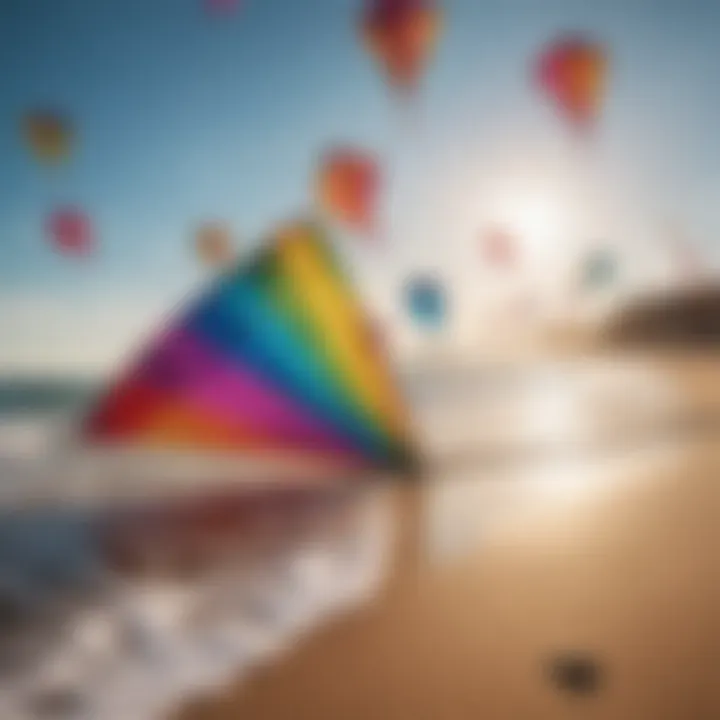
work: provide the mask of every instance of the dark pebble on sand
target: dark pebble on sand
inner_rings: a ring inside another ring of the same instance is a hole
[[[551,660],[549,670],[550,677],[558,689],[577,695],[592,695],[599,690],[603,677],[602,669],[598,662],[590,655],[575,653],[570,653],[557,656]]]

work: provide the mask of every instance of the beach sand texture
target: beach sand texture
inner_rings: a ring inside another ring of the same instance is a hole
[[[720,397],[717,356],[681,356],[585,361],[572,365],[588,378],[632,367],[631,380],[621,383],[618,373],[593,395],[584,382],[570,382],[573,372],[561,372],[555,385],[530,382],[514,401],[526,409],[551,394],[558,408],[540,414],[546,422],[510,422],[514,410],[504,403],[507,421],[483,432],[504,432],[506,442],[523,433],[532,451],[510,451],[474,468],[469,458],[421,486],[396,488],[392,511],[401,540],[382,594],[348,616],[337,618],[298,644],[287,656],[258,671],[233,688],[190,704],[177,715],[178,720],[294,720],[439,719],[599,718],[615,720],[709,720],[720,717],[720,568],[714,548],[720,541],[720,427],[716,420]],[[584,694],[558,684],[551,670],[554,659],[580,654],[596,664],[597,684]],[[545,443],[529,443],[533,431]]]

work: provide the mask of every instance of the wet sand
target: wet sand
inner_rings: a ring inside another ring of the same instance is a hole
[[[420,485],[395,487],[390,496],[399,536],[392,571],[381,594],[365,607],[318,630],[277,663],[262,669],[218,697],[199,699],[177,716],[181,720],[297,720],[436,719],[605,718],[616,720],[712,720],[720,716],[720,568],[714,547],[720,542],[720,450],[720,357],[633,358],[634,376],[621,381],[617,375],[591,392],[587,388],[618,366],[617,358],[573,365],[585,379],[569,382],[569,369],[525,384],[522,391],[497,405],[504,421],[486,422],[477,414],[474,447],[506,448],[492,463],[464,459]],[[548,665],[559,655],[579,652],[589,656],[600,668],[596,691],[582,694],[557,687]]]

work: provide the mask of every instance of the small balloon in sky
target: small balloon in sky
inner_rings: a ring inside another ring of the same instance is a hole
[[[87,214],[75,207],[63,207],[55,210],[51,213],[47,221],[47,229],[49,237],[54,247],[60,252],[67,255],[84,256],[89,254],[94,250],[95,240],[91,220]]]
[[[237,257],[237,253],[230,230],[223,224],[219,222],[206,222],[198,228],[195,237],[195,247],[196,255],[203,264],[214,269],[226,268],[234,263]]]
[[[588,38],[577,35],[568,35],[554,41],[545,47],[536,61],[534,76],[541,90],[559,110],[569,123],[579,129],[588,129],[592,127],[599,116],[605,96],[608,68],[608,61],[606,51],[602,45]]]
[[[38,160],[48,163],[58,163],[67,159],[71,153],[74,137],[74,132],[68,120],[56,112],[41,110],[28,113],[24,118],[22,124],[23,135],[29,148]]]
[[[606,287],[614,282],[618,273],[617,261],[614,255],[608,249],[597,249],[588,254],[584,261],[582,269],[582,286],[588,289],[597,289]]]
[[[411,91],[415,89],[427,66],[440,34],[443,22],[442,11],[433,0],[365,0],[365,7],[360,23],[361,34],[367,48],[383,69],[391,85],[399,90]]]
[[[507,268],[513,266],[517,260],[517,247],[514,236],[506,230],[499,227],[491,227],[485,231],[481,239],[481,250],[487,263],[493,266],[498,267]]]
[[[338,147],[327,152],[322,159],[318,173],[316,192],[319,205],[332,218],[339,221],[355,231],[371,234],[377,227],[377,210],[381,181],[380,167],[371,153],[356,148],[346,147]]]
[[[410,317],[419,325],[428,328],[440,328],[444,323],[447,311],[447,303],[442,283],[435,277],[428,275],[414,276],[408,281],[405,287],[405,300]]]

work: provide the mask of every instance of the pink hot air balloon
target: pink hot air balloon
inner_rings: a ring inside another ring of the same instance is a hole
[[[64,254],[82,256],[90,254],[94,245],[94,240],[91,223],[89,217],[79,209],[72,207],[63,207],[52,212],[47,223],[47,228],[50,239],[57,250]]]
[[[507,231],[498,227],[492,227],[487,229],[481,238],[483,255],[487,263],[495,267],[502,268],[509,268],[516,264],[517,260],[517,249],[515,238]]]

